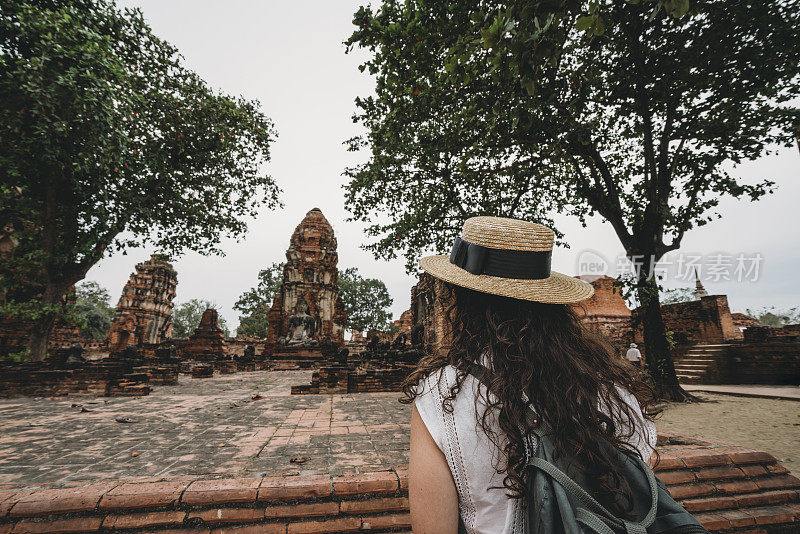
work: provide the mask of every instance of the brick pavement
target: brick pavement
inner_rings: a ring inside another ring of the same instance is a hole
[[[407,464],[409,406],[398,403],[399,393],[289,396],[290,385],[310,382],[311,371],[258,372],[216,375],[211,379],[193,379],[182,376],[178,386],[157,386],[149,396],[138,398],[17,398],[0,400],[0,484],[57,485],[103,480],[163,478],[184,476],[229,477],[299,474],[337,475],[386,469]],[[291,458],[308,457],[303,464],[292,464]],[[137,422],[119,423],[116,418],[128,418]],[[264,397],[259,400],[250,400],[255,393]]]

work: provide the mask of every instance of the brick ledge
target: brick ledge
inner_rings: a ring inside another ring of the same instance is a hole
[[[340,476],[326,475],[215,479],[175,479],[137,482],[129,481],[57,488],[6,488],[0,492],[0,534],[31,534],[49,532],[196,532],[221,534],[225,532],[262,532],[287,534],[347,532],[384,532],[407,531],[410,527],[407,491],[407,470],[399,469]],[[697,516],[709,530],[717,532],[779,532],[800,531],[800,482],[768,453],[676,435],[661,435],[659,449],[661,460],[655,469],[675,497]]]

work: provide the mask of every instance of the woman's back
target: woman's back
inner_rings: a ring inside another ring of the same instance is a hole
[[[528,489],[526,472],[533,445],[530,437],[534,428],[547,428],[547,450],[578,470],[587,484],[586,490],[618,517],[628,514],[633,503],[631,488],[620,481],[619,451],[649,458],[656,435],[649,415],[642,415],[652,398],[637,369],[615,355],[613,350],[583,324],[574,304],[592,295],[591,285],[549,270],[553,232],[539,224],[503,219],[480,217],[467,220],[450,256],[431,256],[420,261],[422,268],[445,283],[436,284],[436,298],[446,309],[426,338],[436,342],[404,383],[405,402],[413,402],[409,482],[413,531],[455,533],[460,521],[469,533],[523,532],[526,513],[521,507]],[[480,364],[490,370],[479,381],[460,369],[480,369]]]
[[[504,475],[496,472],[497,458],[502,452],[480,427],[479,423],[486,408],[485,400],[487,392],[484,385],[470,375],[465,378],[459,392],[449,404],[453,411],[443,409],[443,401],[448,395],[449,389],[456,383],[457,371],[453,366],[446,366],[438,372],[431,374],[419,383],[415,406],[433,439],[445,456],[458,492],[460,516],[469,534],[485,534],[492,533],[515,534],[524,532],[524,517],[523,500],[509,498],[503,484]],[[655,446],[656,432],[653,423],[642,418],[641,425],[628,441],[644,459],[648,460]],[[639,405],[634,396],[625,391],[621,391],[621,396],[635,412],[640,412]],[[487,422],[493,431],[500,432],[496,417],[490,413]],[[530,447],[535,447],[534,437]]]

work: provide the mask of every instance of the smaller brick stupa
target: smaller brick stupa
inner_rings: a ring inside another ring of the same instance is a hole
[[[224,333],[219,324],[219,318],[217,310],[211,309],[206,309],[203,314],[200,323],[181,350],[182,355],[186,358],[198,360],[213,360],[222,359],[227,356],[227,348]]]

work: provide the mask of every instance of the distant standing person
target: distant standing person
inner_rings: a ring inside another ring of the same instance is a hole
[[[641,367],[641,354],[638,348],[636,343],[631,343],[630,347],[627,351],[626,356],[629,361],[636,367]]]

